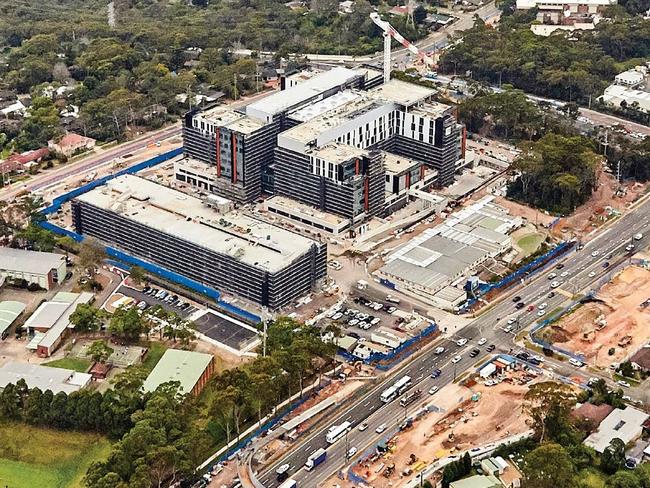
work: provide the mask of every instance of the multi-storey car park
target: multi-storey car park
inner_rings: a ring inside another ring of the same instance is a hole
[[[176,163],[176,179],[196,187],[242,203],[255,201],[262,193],[280,195],[349,220],[352,227],[370,217],[384,215],[407,203],[412,192],[424,192],[433,185],[446,186],[453,182],[455,172],[462,167],[464,159],[464,128],[456,121],[452,107],[431,101],[435,90],[398,80],[382,84],[382,75],[370,68],[354,69],[336,68],[290,86],[284,90],[249,105],[240,112],[220,107],[187,114],[184,125],[185,159]]]
[[[237,212],[222,213],[212,199],[205,201],[132,175],[123,175],[74,199],[72,203],[74,225],[78,233],[95,237],[123,251],[217,289],[228,292],[273,309],[283,306],[309,291],[319,279],[326,275],[327,245]]]

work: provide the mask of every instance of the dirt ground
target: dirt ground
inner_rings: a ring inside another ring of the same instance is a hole
[[[626,268],[600,289],[596,296],[603,303],[590,303],[582,306],[553,325],[550,334],[552,340],[562,348],[585,355],[586,362],[598,367],[605,368],[615,362],[621,362],[650,340],[650,307],[643,309],[639,305],[650,297],[650,271],[637,266],[631,266]],[[605,326],[595,323],[599,317],[607,321]],[[624,340],[630,341],[625,347],[620,347],[618,343]],[[607,351],[614,347],[615,353],[610,356]]]
[[[593,230],[606,222],[611,216],[610,209],[621,213],[633,202],[644,194],[647,185],[638,183],[622,184],[626,191],[624,195],[615,196],[618,186],[615,176],[601,171],[599,178],[599,185],[588,202],[578,208],[571,216],[562,219],[554,226],[553,231],[556,236],[564,236],[568,233],[577,236],[585,236]]]
[[[385,488],[402,486],[428,464],[437,459],[477,446],[484,445],[514,434],[527,431],[526,419],[519,406],[528,387],[504,382],[490,388],[478,383],[470,388],[453,384],[447,386],[431,398],[430,403],[441,409],[440,413],[430,412],[413,423],[413,427],[400,433],[391,440],[389,452],[373,462],[366,460],[355,466],[355,471],[366,478],[374,488]],[[377,473],[382,462],[386,466],[394,463],[395,471],[389,478]],[[332,478],[325,486],[333,486],[338,483],[342,488],[353,488],[353,483]],[[480,395],[478,401],[471,400],[474,394]],[[405,470],[411,468],[412,474],[405,475]],[[415,463],[411,455],[415,455]]]

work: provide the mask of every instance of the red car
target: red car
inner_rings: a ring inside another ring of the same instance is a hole
[[[531,304],[532,305],[529,305],[528,309],[527,307],[528,312],[532,312],[534,310],[535,306]]]

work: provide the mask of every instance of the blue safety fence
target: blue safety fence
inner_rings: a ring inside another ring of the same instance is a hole
[[[261,322],[261,317],[221,300],[221,293],[215,289],[158,265],[142,260],[117,249],[107,246],[105,250],[108,257],[118,260],[114,264],[126,270],[135,265],[139,266],[149,272],[167,280],[181,285],[191,290],[202,294],[214,300],[221,308],[247,320],[257,323]],[[182,148],[178,148],[132,166],[114,174],[101,178],[55,198],[50,206],[41,211],[46,215],[57,212],[63,204],[107,182],[112,179],[125,174],[131,174],[154,166],[170,159],[182,153]],[[38,223],[42,228],[73,239],[77,242],[83,242],[84,236],[54,224],[45,220]]]
[[[376,352],[371,354],[368,358],[361,360],[366,364],[389,361],[387,364],[376,365],[377,369],[388,370],[415,352],[418,349],[404,352],[407,349],[420,340],[434,333],[438,328],[437,324],[432,322],[416,336],[409,339],[393,350],[389,352],[383,353]],[[353,362],[359,361],[359,358],[344,350],[340,350],[339,354],[347,360]]]
[[[495,283],[483,283],[478,286],[478,294],[483,295],[490,291],[504,287],[511,284],[514,280],[519,279],[528,273],[535,272],[542,263],[551,263],[575,244],[574,240],[567,242],[563,242],[546,253],[527,264]],[[460,313],[468,312],[466,311],[478,301],[474,298],[467,301],[460,310]]]
[[[585,298],[575,301],[555,313],[550,317],[541,322],[538,323],[531,328],[529,332],[529,336],[532,342],[541,347],[550,350],[568,357],[583,361],[585,360],[584,355],[575,353],[554,345],[554,344],[537,337],[537,332],[554,322],[567,313],[569,313],[583,302]]]
[[[181,147],[159,155],[155,157],[132,166],[115,173],[102,177],[64,194],[54,198],[51,205],[42,210],[43,214],[48,215],[57,212],[63,204],[85,193],[104,184],[114,178],[127,174],[133,174],[144,169],[152,167],[168,160],[181,154],[183,150]]]

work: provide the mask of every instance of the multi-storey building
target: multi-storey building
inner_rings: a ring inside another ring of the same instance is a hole
[[[326,244],[311,239],[237,212],[219,213],[210,203],[132,175],[123,175],[72,200],[73,221],[77,232],[95,237],[125,252],[214,288],[234,294],[273,309],[283,306],[309,291],[317,281],[326,275]]]

